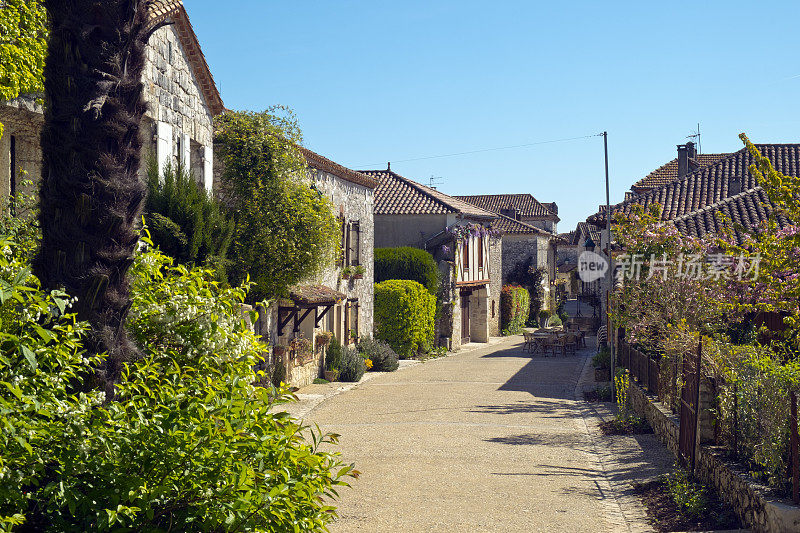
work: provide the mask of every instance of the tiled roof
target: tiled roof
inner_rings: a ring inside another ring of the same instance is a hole
[[[154,26],[169,18],[174,22],[176,32],[179,38],[204,98],[212,114],[217,115],[226,110],[194,30],[181,0],[152,0],[148,5],[150,12],[150,25]]]
[[[579,222],[576,227],[575,231],[571,232],[571,236],[570,244],[580,246],[584,246],[587,239],[591,239],[598,247],[601,242],[601,229],[595,225],[585,222]]]
[[[547,219],[559,221],[557,214],[553,212],[555,204],[551,204],[547,207],[536,199],[531,194],[525,193],[520,194],[504,194],[482,195],[455,196],[460,200],[470,203],[482,209],[498,213],[505,209],[514,208],[520,217],[526,217]]]
[[[740,190],[745,191],[759,187],[756,179],[750,174],[748,167],[753,161],[752,156],[745,148],[723,158],[712,164],[694,171],[683,178],[664,185],[612,207],[612,212],[629,214],[635,204],[646,208],[654,204],[660,204],[663,208],[661,220],[672,220],[720,202],[729,197],[729,187],[732,179],[737,178],[741,180]],[[777,171],[787,175],[800,176],[800,144],[763,144],[756,146],[762,154],[770,160]],[[597,213],[588,220],[600,220],[602,213]]]
[[[379,215],[438,214],[457,213],[468,216],[493,219],[496,215],[450,196],[401,176],[390,170],[363,170],[358,172],[378,180],[378,185],[375,191],[375,205],[374,214]]]
[[[292,301],[299,305],[311,306],[312,305],[334,304],[343,301],[346,297],[346,295],[323,285],[301,285],[290,288],[290,297]]]
[[[678,159],[676,158],[658,168],[634,184],[631,188],[635,191],[647,190],[667,184],[678,179]],[[729,156],[729,153],[719,153],[717,154],[699,154],[694,158],[689,158],[689,171],[691,172],[700,168],[714,163],[725,157]]]
[[[514,234],[518,235],[533,234],[551,237],[554,235],[541,229],[521,221],[519,221],[501,214],[497,214],[495,220],[491,222],[491,227],[501,231],[505,234]]]
[[[352,170],[330,160],[304,147],[299,147],[310,167],[332,174],[340,178],[375,190],[379,183],[371,177],[362,173]]]
[[[725,223],[731,222],[735,225],[740,225],[746,228],[754,228],[767,219],[773,211],[772,205],[768,198],[767,193],[759,186],[737,195],[732,196],[698,210],[676,218],[672,221],[681,233],[697,237],[702,237],[707,234],[719,233]],[[783,215],[779,214],[776,217],[780,229],[790,223]],[[744,235],[739,231],[734,232],[740,244]],[[720,213],[725,216],[725,220],[720,217]]]

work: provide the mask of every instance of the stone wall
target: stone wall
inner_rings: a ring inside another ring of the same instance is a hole
[[[169,162],[180,162],[189,168],[203,187],[211,192],[213,185],[213,116],[204,98],[174,26],[170,25],[157,30],[151,37],[146,51],[147,61],[143,77],[145,96],[148,103],[147,120],[143,125],[145,134],[144,152],[157,157],[160,170]]]
[[[756,532],[773,533],[788,533],[800,531],[800,507],[793,505],[790,501],[769,496],[768,489],[752,480],[744,469],[737,464],[726,460],[724,450],[711,446],[704,446],[698,443],[695,473],[704,484],[713,485],[720,497],[730,505],[742,521]],[[645,418],[665,445],[677,458],[679,454],[679,419],[652,397],[648,396],[637,384],[631,382],[629,396],[633,408],[638,415]],[[700,441],[705,437],[703,426],[709,426],[708,420],[701,420]],[[705,410],[702,404],[707,404],[710,398],[701,395],[701,410]]]
[[[501,335],[500,322],[500,296],[503,284],[502,272],[503,258],[503,239],[494,237],[489,240],[489,268],[490,282],[488,290],[487,317],[489,325],[489,335],[497,337]]]

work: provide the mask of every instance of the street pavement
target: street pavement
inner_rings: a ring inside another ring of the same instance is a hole
[[[617,500],[623,478],[643,462],[638,448],[626,456],[631,465],[612,465],[613,460],[599,448],[604,442],[596,436],[597,413],[584,402],[575,400],[590,379],[589,349],[575,355],[543,357],[522,352],[522,337],[510,337],[487,347],[402,368],[397,372],[380,375],[334,395],[316,399],[298,412],[305,422],[341,435],[338,449],[347,463],[353,462],[363,475],[352,483],[352,488],[342,488],[337,506],[341,518],[330,527],[332,532],[531,531],[553,532],[648,531],[643,512],[637,502]]]

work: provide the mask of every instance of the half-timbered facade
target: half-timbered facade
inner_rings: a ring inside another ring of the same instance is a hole
[[[499,335],[499,300],[501,287],[501,242],[490,228],[498,216],[399,175],[387,168],[386,170],[360,171],[378,180],[378,186],[375,193],[375,247],[412,246],[430,251],[439,264],[443,280],[440,298],[443,308],[436,325],[440,344],[456,348],[467,342],[488,342],[490,336]]]

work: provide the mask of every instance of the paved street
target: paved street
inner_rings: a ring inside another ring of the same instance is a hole
[[[567,357],[533,357],[521,351],[521,337],[515,337],[493,346],[432,361],[378,377],[325,401],[306,415],[306,422],[317,423],[324,430],[342,434],[340,449],[346,461],[355,462],[362,475],[350,489],[341,489],[340,518],[331,531],[615,531],[628,530],[596,450],[596,439],[590,436],[584,416],[592,417],[586,403],[575,401],[576,388],[590,351]]]

